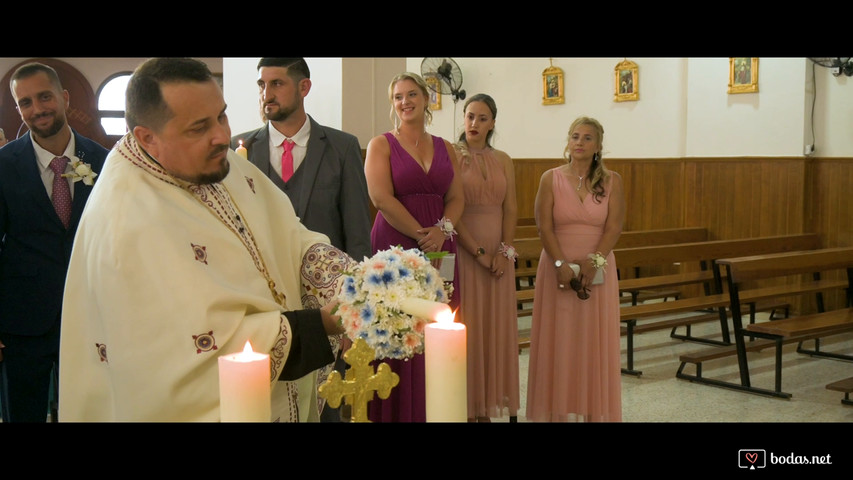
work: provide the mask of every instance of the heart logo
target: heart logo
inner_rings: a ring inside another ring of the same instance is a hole
[[[749,462],[754,464],[758,457],[757,453],[755,452],[751,452],[753,453],[747,453],[746,452],[745,457]]]

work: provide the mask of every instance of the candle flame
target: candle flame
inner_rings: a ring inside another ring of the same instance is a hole
[[[238,141],[240,147],[241,146],[242,148],[243,144],[243,141],[242,139]]]
[[[437,314],[435,319],[437,323],[453,323],[455,320],[456,311],[451,311],[448,307],[448,309],[442,311]]]
[[[243,353],[254,353],[252,347],[249,340],[248,342],[248,339],[244,347]]]

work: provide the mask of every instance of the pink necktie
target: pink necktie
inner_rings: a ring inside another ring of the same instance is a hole
[[[71,193],[67,179],[61,176],[65,171],[66,165],[70,159],[64,156],[62,157],[56,157],[51,161],[50,166],[54,173],[52,201],[54,205],[56,212],[66,228],[68,227],[70,221],[72,204]]]
[[[295,142],[286,139],[282,145],[284,149],[282,157],[282,178],[284,182],[289,181],[293,174],[293,159],[292,150]]]

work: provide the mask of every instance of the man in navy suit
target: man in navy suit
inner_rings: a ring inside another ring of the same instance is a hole
[[[88,165],[93,172],[100,172],[108,152],[106,148],[72,130],[65,115],[70,99],[53,68],[39,63],[28,63],[17,69],[11,78],[11,91],[22,120],[29,129],[28,133],[0,148],[0,390],[3,422],[46,422],[51,378],[58,370],[61,307],[66,274],[76,229],[87,199],[92,189],[92,175],[86,174],[84,179],[75,173],[71,165]],[[69,158],[65,170],[71,193],[70,218],[66,226],[52,203],[55,173],[49,166],[54,157]]]
[[[259,129],[232,137],[232,148],[237,148],[240,143],[247,149],[248,159],[270,178],[290,199],[301,222],[310,230],[326,234],[334,246],[344,251],[357,262],[371,255],[370,232],[372,225],[369,207],[369,201],[361,151],[357,138],[351,134],[319,124],[305,112],[304,99],[310,91],[311,83],[309,67],[303,58],[266,58],[260,60],[257,67],[260,104],[267,124]],[[292,142],[293,167],[291,175],[286,181],[282,175],[283,142]],[[322,421],[335,421],[338,413],[327,407],[323,411]],[[343,369],[339,360],[338,369]]]

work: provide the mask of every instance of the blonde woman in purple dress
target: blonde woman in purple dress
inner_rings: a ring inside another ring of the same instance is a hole
[[[377,211],[371,235],[373,253],[399,245],[405,249],[419,248],[426,253],[444,251],[456,254],[455,229],[451,226],[458,224],[464,208],[462,185],[457,175],[455,154],[451,143],[426,131],[431,115],[429,108],[429,92],[425,81],[417,74],[407,72],[395,76],[389,86],[389,96],[392,106],[391,113],[394,129],[370,140],[364,165],[369,195]],[[369,419],[373,422],[426,422],[424,363],[423,353],[406,360],[384,359],[400,378],[400,382],[384,400],[375,395],[369,406]],[[455,274],[450,305],[454,311],[459,305],[458,274]],[[456,321],[462,321],[460,310],[456,316]],[[451,228],[447,230],[447,224],[441,220],[449,220]]]

